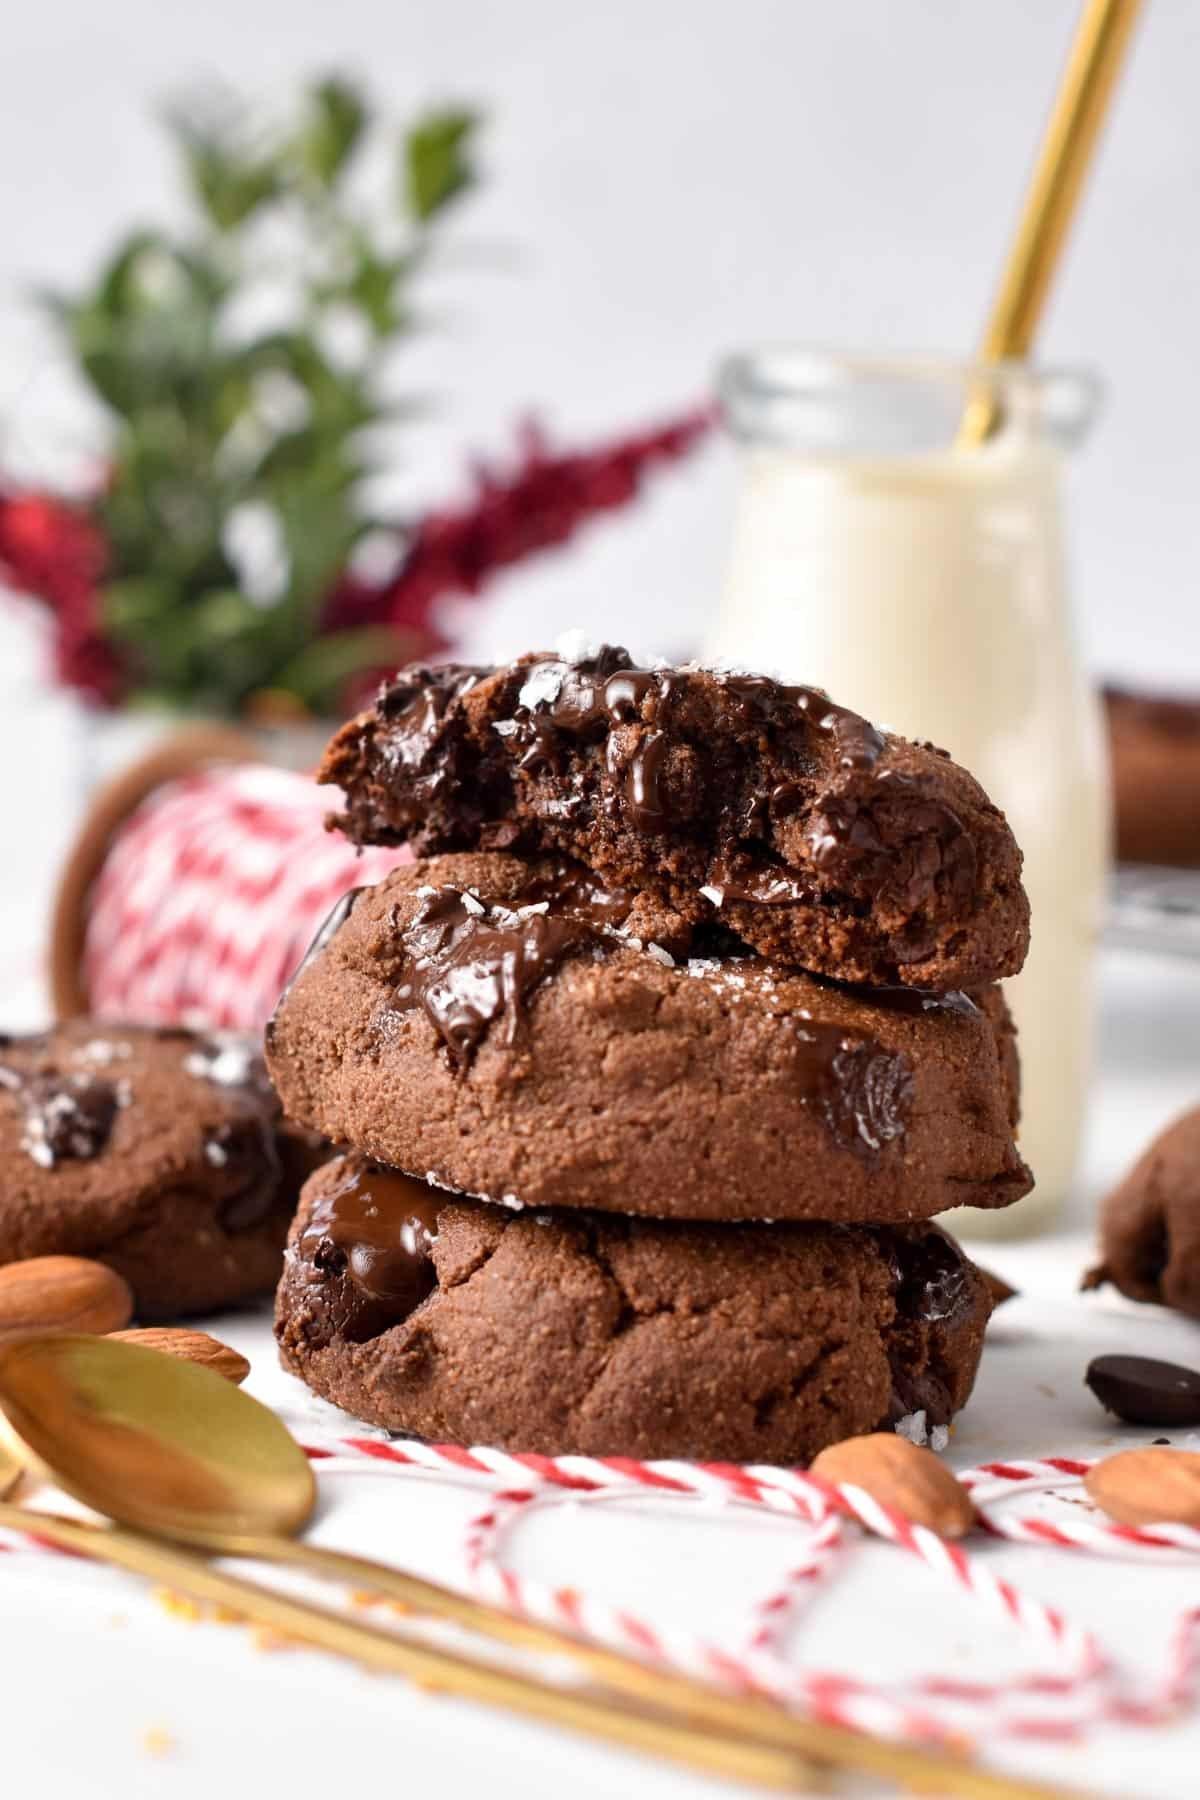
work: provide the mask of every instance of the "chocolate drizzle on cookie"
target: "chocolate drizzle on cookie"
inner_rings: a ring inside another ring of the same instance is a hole
[[[629,910],[628,896],[608,893],[582,871],[565,869],[530,881],[520,894],[501,901],[447,885],[427,893],[413,919],[398,928],[407,969],[392,998],[395,1011],[421,1009],[444,1041],[454,1067],[465,1070],[493,1023],[503,1020],[503,1041],[511,1047],[519,1040],[531,995],[573,949],[616,926]]]
[[[832,738],[842,768],[872,771],[884,753],[887,738],[862,716],[832,701],[822,689],[805,686],[787,686],[763,676],[723,674],[717,677],[725,691],[734,696],[746,711],[764,725],[794,724],[794,713],[802,716],[809,725]]]
[[[337,1306],[340,1328],[350,1341],[364,1342],[407,1318],[438,1286],[432,1255],[441,1200],[428,1185],[395,1170],[351,1162],[336,1185],[319,1200],[303,1233],[299,1252],[325,1279],[341,1282]]]

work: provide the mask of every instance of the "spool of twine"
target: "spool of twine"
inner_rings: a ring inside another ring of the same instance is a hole
[[[99,793],[86,815],[62,872],[52,918],[49,979],[56,1013],[198,1028],[261,1032],[284,986],[330,910],[350,887],[372,884],[409,856],[405,850],[373,849],[362,853],[324,826],[331,800],[310,778],[266,763],[252,738],[215,726],[182,732],[120,774]]]

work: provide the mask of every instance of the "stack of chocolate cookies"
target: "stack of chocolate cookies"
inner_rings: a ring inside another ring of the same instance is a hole
[[[1032,1185],[1014,1142],[1018,1078],[1013,1031],[997,981],[1021,967],[1029,931],[1019,852],[1003,817],[968,774],[935,749],[886,735],[818,691],[716,670],[635,668],[624,651],[528,656],[502,668],[407,669],[333,739],[320,775],[347,797],[338,825],[360,844],[411,844],[419,859],[342,902],[283,998],[267,1035],[268,1066],[289,1117],[351,1148],[306,1184],[276,1305],[283,1359],[314,1391],[373,1424],[425,1436],[544,1452],[805,1462],[831,1442],[921,1412],[943,1426],[970,1394],[991,1301],[986,1280],[931,1217],[955,1205],[1007,1206]]]

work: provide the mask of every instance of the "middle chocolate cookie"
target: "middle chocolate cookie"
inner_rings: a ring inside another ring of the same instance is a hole
[[[721,945],[699,945],[665,914],[653,939],[628,934],[629,897],[604,891],[573,865],[477,853],[418,861],[342,903],[281,1001],[267,1037],[268,1067],[289,1116],[372,1157],[447,1187],[514,1206],[584,1207],[674,1219],[898,1222],[924,1219],[958,1204],[997,1207],[1019,1198],[1032,1183],[1013,1142],[1015,1064],[1007,1015],[997,989],[979,998],[844,989]]]

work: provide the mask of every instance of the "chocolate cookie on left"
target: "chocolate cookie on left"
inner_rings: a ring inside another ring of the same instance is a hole
[[[287,1232],[300,1186],[328,1153],[318,1138],[285,1124],[254,1044],[241,1038],[76,1019],[34,1036],[0,1037],[0,1265],[49,1254],[85,1255],[107,1264],[130,1282],[141,1321],[160,1321],[241,1303],[268,1293],[278,1279]]]

